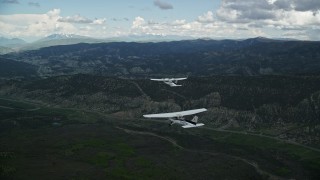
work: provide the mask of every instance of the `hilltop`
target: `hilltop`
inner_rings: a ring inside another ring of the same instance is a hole
[[[7,54],[2,57],[28,63],[39,67],[39,76],[49,76],[75,74],[80,73],[112,76],[135,77],[168,76],[190,75],[195,76],[226,75],[288,75],[311,74],[319,74],[320,64],[320,55],[318,51],[320,48],[320,42],[302,41],[273,40],[262,38],[255,38],[243,40],[191,40],[153,43],[119,42],[87,44],[83,43],[71,45],[62,45],[42,48],[38,50],[27,51]]]

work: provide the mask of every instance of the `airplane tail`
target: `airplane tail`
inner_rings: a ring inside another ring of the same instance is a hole
[[[197,124],[198,120],[198,116],[194,116],[192,120],[191,121],[196,124]]]
[[[169,119],[169,126],[171,126],[176,123],[171,119]]]

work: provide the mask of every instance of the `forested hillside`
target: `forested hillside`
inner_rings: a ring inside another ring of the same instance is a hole
[[[20,62],[9,59],[1,58],[0,56],[0,78],[13,79],[21,79],[35,77],[39,76],[37,74],[38,67],[34,65],[29,64],[24,62]]]
[[[121,79],[117,78],[87,75],[75,75],[73,76],[63,76],[25,82],[6,82],[1,85],[1,96],[16,97],[46,104],[50,106],[69,108],[85,109],[97,112],[112,114],[118,117],[127,118],[142,118],[142,114],[178,111],[204,107],[210,110],[201,117],[201,121],[212,127],[227,129],[239,129],[257,132],[265,132],[279,136],[290,132],[290,138],[296,138],[301,135],[311,137],[304,143],[316,145],[320,129],[320,110],[320,78],[316,76],[311,77],[275,76],[244,77],[238,76],[215,76],[203,78],[191,77],[186,81],[182,81],[182,87],[172,88],[164,84],[143,79]],[[290,129],[296,129],[292,133]]]
[[[197,76],[220,75],[276,75],[319,74],[320,64],[320,42],[302,41],[283,41],[260,38],[254,38],[245,40],[196,40],[150,43],[132,43],[121,42],[90,44],[80,44],[48,47],[37,50],[20,52],[3,55],[7,58],[32,64],[39,68],[38,74],[41,76],[50,76],[83,73],[101,75],[131,77],[169,76],[190,75]]]

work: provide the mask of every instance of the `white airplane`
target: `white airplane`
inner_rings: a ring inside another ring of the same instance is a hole
[[[163,82],[168,85],[172,87],[183,86],[181,85],[175,84],[180,80],[184,80],[188,78],[162,78],[160,79],[150,79],[153,81],[159,81]]]
[[[201,123],[196,123],[198,122],[198,118],[199,117],[195,116],[190,120],[185,119],[184,116],[192,115],[206,111],[208,110],[204,108],[200,108],[202,109],[197,109],[184,111],[167,113],[154,114],[150,114],[144,115],[143,116],[147,118],[167,118],[171,121],[170,125],[177,124],[181,124],[183,128],[190,128],[202,126],[205,124]]]

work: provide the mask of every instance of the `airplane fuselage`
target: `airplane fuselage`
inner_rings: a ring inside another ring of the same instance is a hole
[[[163,78],[161,79],[150,79],[154,81],[159,81],[163,82],[168,85],[172,87],[176,87],[181,86],[183,85],[179,85],[176,83],[180,80],[184,80],[188,78]]]
[[[178,85],[174,83],[171,81],[164,81],[164,83],[172,87],[182,86],[183,85]]]
[[[143,115],[144,117],[149,118],[168,118],[169,121],[170,119],[170,125],[177,124],[183,125],[181,126],[184,128],[188,128],[199,127],[205,125],[202,123],[198,123],[198,117],[194,114],[197,114],[208,110],[204,108],[200,108],[202,109],[196,109],[184,111],[167,113],[151,114]],[[185,118],[184,116],[191,116],[189,115],[194,115],[192,119],[190,120]]]
[[[170,118],[169,121],[170,119],[171,123],[170,125],[177,124],[179,124],[183,126],[185,125],[189,125],[188,124],[185,120],[173,119]]]
[[[195,123],[191,121],[186,120],[174,119],[170,119],[172,118],[168,119],[172,122],[171,123],[170,125],[176,124],[180,124],[183,128],[191,128],[203,126],[205,125],[202,123]]]

